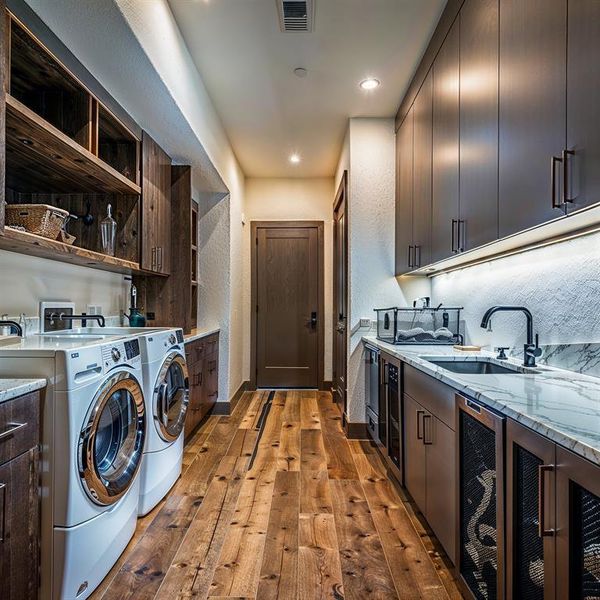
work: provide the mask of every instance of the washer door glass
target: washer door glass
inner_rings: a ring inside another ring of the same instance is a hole
[[[88,495],[97,503],[103,505],[114,504],[130,488],[141,462],[145,433],[145,415],[143,393],[138,381],[127,372],[120,372],[106,381],[96,396],[80,437],[79,452],[79,465],[83,483]]]
[[[155,421],[158,433],[166,441],[170,442],[176,440],[183,430],[189,399],[189,388],[188,373],[185,359],[180,353],[173,353],[167,357],[160,371],[154,393],[154,407]]]

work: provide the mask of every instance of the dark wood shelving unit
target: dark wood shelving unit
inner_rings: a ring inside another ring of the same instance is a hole
[[[140,194],[142,190],[139,186],[46,121],[17,99],[7,94],[6,100],[6,187],[23,192],[59,192],[63,193],[96,192],[130,194]]]

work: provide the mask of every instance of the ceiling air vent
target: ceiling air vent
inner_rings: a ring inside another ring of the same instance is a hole
[[[313,30],[314,0],[277,0],[279,11],[281,30],[285,32],[310,32]]]

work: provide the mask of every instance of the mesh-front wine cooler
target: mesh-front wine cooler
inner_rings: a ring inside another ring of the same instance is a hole
[[[555,444],[516,422],[508,420],[506,430],[506,509],[507,518],[506,545],[507,599],[512,600],[549,600],[555,598],[554,584],[555,526]]]
[[[557,472],[556,476],[557,518],[556,597],[574,600],[597,600],[600,596],[600,467],[577,455],[558,446],[556,456]]]
[[[457,553],[458,569],[463,590],[478,600],[493,600],[503,598],[504,556],[503,497],[503,441],[504,419],[476,402],[461,396],[456,395],[458,443],[457,447],[458,481],[459,532]]]

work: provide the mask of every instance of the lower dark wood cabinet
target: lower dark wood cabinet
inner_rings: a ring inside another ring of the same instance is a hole
[[[39,589],[40,533],[39,457],[39,429],[40,393],[33,393],[0,404],[0,460],[0,598],[7,600],[33,600],[38,598]],[[10,430],[15,433],[3,435]],[[17,429],[16,424],[22,425]]]
[[[455,432],[417,401],[405,393],[403,397],[404,411],[404,479],[406,487],[424,515],[451,560],[455,562],[455,481]]]
[[[188,370],[190,393],[190,399],[187,412],[185,426],[185,438],[188,439],[201,421],[212,409],[218,398],[218,379],[219,337],[217,333],[186,344],[186,355]]]

